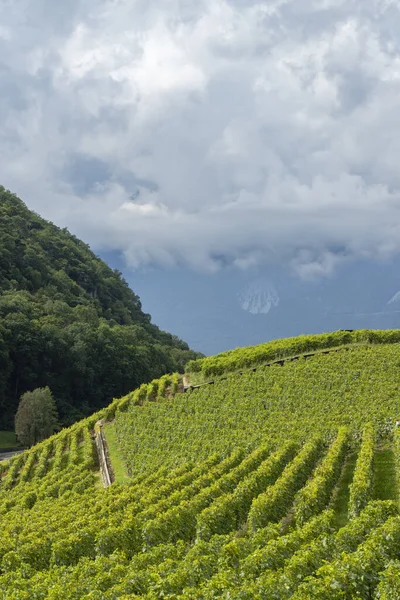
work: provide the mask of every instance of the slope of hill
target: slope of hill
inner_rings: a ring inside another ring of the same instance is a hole
[[[159,330],[142,310],[140,300],[130,289],[118,271],[113,271],[90,251],[89,247],[66,230],[62,230],[32,212],[14,195],[0,187],[0,429],[12,426],[19,397],[27,390],[48,385],[55,394],[62,422],[68,424],[109,403],[113,397],[121,396],[142,383],[169,371],[180,370],[190,357],[195,357],[186,344],[174,336]]]
[[[340,330],[324,334],[305,335],[267,342],[260,345],[226,351],[213,356],[204,357],[190,362],[186,367],[186,371],[190,374],[191,382],[201,382],[208,379],[213,379],[234,372],[279,360],[288,358],[310,352],[324,351],[343,346],[362,344],[400,343],[400,330]]]
[[[28,599],[132,598],[229,599],[305,599],[336,600],[350,598],[394,600],[400,595],[400,518],[398,510],[398,482],[400,467],[400,428],[394,427],[400,406],[400,346],[396,343],[372,344],[365,342],[324,353],[257,369],[178,394],[179,379],[175,374],[142,386],[118,402],[0,466],[0,598],[5,600]],[[101,486],[91,431],[99,419],[106,421],[105,432],[116,436],[118,454],[130,476],[129,484],[114,483],[104,490]],[[393,342],[398,332],[387,332],[387,338]],[[320,336],[320,344],[329,336]],[[243,349],[243,357],[252,351]]]

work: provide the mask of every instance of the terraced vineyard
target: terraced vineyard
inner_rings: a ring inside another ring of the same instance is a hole
[[[106,409],[0,466],[0,597],[6,600],[57,599],[179,598],[184,599],[344,599],[356,598],[390,600],[400,599],[400,518],[398,510],[398,483],[400,472],[400,430],[394,424],[400,413],[400,346],[396,344],[361,345],[248,372],[181,394],[177,376],[165,377],[134,392]],[[99,476],[92,431],[97,419],[108,421],[104,427],[106,436],[115,439],[119,458],[130,477],[128,484],[114,483],[104,490]]]

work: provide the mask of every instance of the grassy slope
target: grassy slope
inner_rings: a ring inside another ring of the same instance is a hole
[[[340,480],[332,503],[332,507],[335,513],[335,524],[337,528],[344,526],[346,524],[348,517],[348,506],[350,494],[350,490],[349,487],[352,481],[356,464],[357,457],[357,453],[351,453],[348,457],[344,465]]]
[[[18,443],[14,432],[10,431],[0,431],[0,450],[4,448],[16,448],[18,447]]]
[[[117,483],[126,483],[130,481],[130,477],[128,473],[122,457],[114,425],[113,423],[108,423],[103,426],[103,431],[107,441],[110,462],[113,474],[113,480]]]

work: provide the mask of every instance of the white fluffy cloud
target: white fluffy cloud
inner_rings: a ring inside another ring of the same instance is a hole
[[[20,194],[30,207],[89,241],[95,247],[122,250],[131,266],[180,264],[211,272],[229,263],[243,269],[273,260],[291,264],[302,277],[313,277],[332,272],[340,261],[363,257],[388,257],[400,251],[400,101],[400,11],[395,0],[277,0],[263,3],[249,0],[134,0],[75,0],[62,4],[44,0],[39,3],[11,0],[0,29],[0,183]]]

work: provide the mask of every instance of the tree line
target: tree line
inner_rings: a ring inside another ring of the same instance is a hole
[[[139,385],[172,371],[182,371],[185,364],[200,355],[190,350],[187,343],[153,325],[150,315],[143,312],[139,298],[130,288],[117,270],[113,270],[92,252],[87,245],[64,229],[59,228],[27,209],[24,203],[13,194],[0,187],[0,429],[12,428],[20,397],[24,392],[48,386],[54,395],[61,424],[68,425],[110,403],[113,397],[122,396]]]

